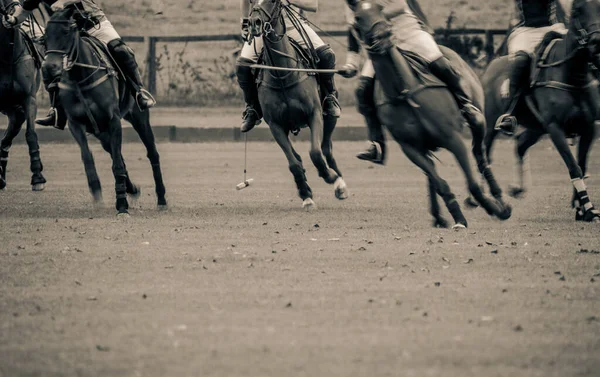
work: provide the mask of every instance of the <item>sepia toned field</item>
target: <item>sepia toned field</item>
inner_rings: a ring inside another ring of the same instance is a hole
[[[240,192],[234,186],[242,180],[243,143],[159,144],[170,205],[168,212],[156,211],[151,174],[142,145],[125,144],[124,154],[132,179],[143,188],[143,195],[132,207],[129,220],[116,219],[110,159],[97,144],[92,145],[104,190],[105,209],[92,206],[77,146],[73,144],[41,146],[48,186],[43,193],[30,192],[27,153],[23,146],[13,147],[8,173],[9,185],[0,198],[0,376],[419,376],[597,376],[600,369],[600,241],[598,224],[576,223],[568,202],[572,191],[564,164],[547,140],[530,150],[534,184],[526,199],[513,201],[513,217],[504,223],[490,218],[480,209],[465,212],[471,226],[463,232],[430,228],[424,176],[393,146],[387,167],[372,166],[353,157],[363,143],[337,142],[334,147],[351,193],[349,200],[336,201],[332,187],[321,182],[309,161],[305,164],[318,208],[314,213],[302,212],[284,156],[274,143],[249,143],[249,174],[255,184]],[[494,170],[504,187],[511,181],[512,143],[502,141],[496,146]],[[466,194],[462,176],[448,153],[439,153],[439,169],[461,200]],[[592,151],[588,184],[592,198],[600,201],[598,152]],[[298,150],[307,162],[307,143],[298,143]]]

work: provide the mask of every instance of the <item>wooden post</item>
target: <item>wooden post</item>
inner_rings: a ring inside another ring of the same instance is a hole
[[[486,30],[485,33],[486,44],[485,47],[487,56],[487,60],[488,64],[493,60],[495,54],[494,41],[494,33],[490,30]]]
[[[144,41],[146,45],[147,52],[146,59],[146,86],[148,91],[154,95],[156,95],[156,41],[156,37],[144,37]]]

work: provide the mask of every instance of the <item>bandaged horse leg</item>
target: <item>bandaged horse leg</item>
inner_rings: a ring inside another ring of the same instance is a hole
[[[26,102],[24,110],[26,118],[26,133],[25,135],[28,146],[30,158],[30,169],[32,173],[31,182],[33,192],[34,191],[41,191],[45,189],[46,180],[42,173],[44,168],[41,160],[38,139],[35,129],[35,119],[37,107],[36,103],[36,99],[34,96],[30,96]]]
[[[143,82],[133,50],[121,39],[114,39],[107,44],[111,54],[117,63],[129,80],[136,94],[135,99],[140,110],[145,110],[156,105],[156,101],[148,91],[144,87]]]
[[[255,63],[251,60],[243,57],[240,57],[237,62],[237,69],[236,71],[238,83],[242,90],[246,106],[242,118],[241,132],[247,132],[249,131],[261,122],[262,114],[262,110],[258,98],[258,94],[255,77],[249,65]]]
[[[337,97],[338,95],[335,83],[334,73],[319,73],[319,78],[323,101],[323,115],[328,116],[339,117],[341,114],[341,108]],[[335,54],[329,45],[324,45],[317,48],[316,52],[319,59],[317,66],[318,69],[334,69],[336,65],[336,58]]]
[[[357,158],[380,164],[385,164],[386,148],[385,137],[382,126],[377,116],[374,98],[374,91],[375,77],[361,76],[359,84],[356,90],[356,95],[358,111],[364,116],[368,130],[368,136],[371,143],[367,150],[357,154]]]
[[[62,107],[60,102],[58,85],[62,72],[62,68],[60,65],[52,63],[47,58],[42,65],[42,75],[43,81],[50,98],[51,107],[46,117],[38,119],[34,122],[43,126],[50,126],[63,131],[67,123],[67,117],[63,107]]]

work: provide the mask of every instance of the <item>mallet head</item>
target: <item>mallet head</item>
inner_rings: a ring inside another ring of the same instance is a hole
[[[237,190],[241,190],[249,186],[253,181],[253,179],[251,178],[249,179],[248,179],[243,182],[239,183],[236,187]]]

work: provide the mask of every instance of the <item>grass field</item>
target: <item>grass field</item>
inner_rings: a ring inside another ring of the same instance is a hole
[[[305,165],[318,207],[317,212],[303,213],[284,156],[274,143],[249,144],[249,172],[256,184],[238,193],[234,187],[242,178],[243,144],[159,144],[171,210],[156,212],[150,169],[141,144],[125,144],[124,153],[131,177],[145,191],[126,222],[115,219],[113,207],[113,181],[109,158],[95,143],[92,148],[105,190],[106,209],[93,209],[76,145],[41,145],[48,186],[43,193],[30,192],[27,154],[25,146],[13,146],[8,172],[9,186],[0,197],[0,376],[394,376],[544,376],[597,376],[600,369],[600,241],[598,224],[577,224],[569,204],[571,188],[565,166],[547,140],[530,149],[534,184],[528,198],[513,202],[513,217],[504,223],[490,218],[480,209],[465,212],[471,227],[463,233],[430,228],[424,177],[394,146],[387,167],[376,167],[353,158],[363,143],[335,143],[335,152],[352,194],[346,202],[337,201],[309,163]],[[512,143],[499,142],[495,151],[494,171],[505,188],[512,169]],[[460,199],[465,198],[465,185],[452,158],[442,152],[440,170]],[[589,187],[592,200],[600,201],[598,155],[595,149],[591,156]],[[307,162],[308,145],[300,142],[298,149]]]

